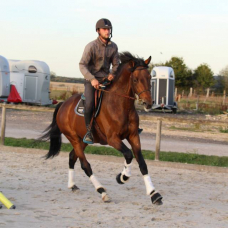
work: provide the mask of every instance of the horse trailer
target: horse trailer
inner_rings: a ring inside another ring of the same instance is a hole
[[[156,109],[169,110],[173,112],[174,113],[176,113],[177,109],[177,105],[174,98],[175,88],[175,76],[174,71],[171,67],[161,66],[157,66],[152,69],[151,74],[151,92],[153,103],[152,109]]]
[[[7,60],[7,59],[2,56],[0,56],[0,98],[7,98],[9,94],[10,90],[10,75],[9,64]]]
[[[49,98],[50,92],[49,88],[50,86],[50,70],[48,66],[45,62],[28,60],[29,61],[11,60],[7,60],[9,69],[9,77],[10,83],[9,90],[6,91],[4,95],[6,102],[11,102],[16,103],[20,102],[32,104],[43,105],[48,105],[52,104],[52,100]],[[6,88],[6,81],[4,86],[2,83],[0,87]],[[0,97],[3,98],[3,94],[0,94]],[[1,75],[0,80],[4,77]]]

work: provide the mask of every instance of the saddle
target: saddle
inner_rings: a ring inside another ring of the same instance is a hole
[[[104,92],[100,90],[95,90],[95,110],[94,108],[95,112],[94,117],[95,119],[98,115],[100,110],[103,94]],[[81,98],[77,104],[74,110],[76,114],[80,116],[84,116],[84,109],[85,99],[86,99],[83,93],[81,96]],[[109,85],[111,83],[106,77],[103,82],[102,82],[100,87],[102,88],[100,89],[105,89],[107,85]]]

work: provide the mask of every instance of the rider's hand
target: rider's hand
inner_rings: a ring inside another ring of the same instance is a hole
[[[100,84],[97,79],[94,79],[91,81],[91,85],[96,89],[98,89]]]
[[[114,79],[114,76],[111,74],[108,75],[108,80],[111,81]]]

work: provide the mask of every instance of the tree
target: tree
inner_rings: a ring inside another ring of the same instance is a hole
[[[228,91],[228,64],[225,68],[220,71],[221,79],[221,83],[223,90],[224,90]]]
[[[159,66],[165,66],[165,64],[163,63],[150,63],[149,66],[148,70],[149,70],[150,73],[154,67]]]
[[[202,64],[196,68],[194,73],[195,85],[199,90],[203,90],[210,87],[215,84],[215,81],[213,77],[213,73],[209,66],[206,64]]]
[[[183,58],[176,57],[172,57],[170,60],[165,63],[165,65],[173,68],[175,75],[175,85],[180,88],[184,88],[182,89],[188,88],[193,86],[193,78],[192,71],[188,68],[184,62]]]
[[[214,77],[215,81],[215,83],[212,88],[213,89],[214,89],[216,93],[223,93],[224,89],[224,77],[220,75]]]
[[[56,73],[52,71],[50,71],[50,80],[53,81],[54,81],[54,80],[56,77]]]

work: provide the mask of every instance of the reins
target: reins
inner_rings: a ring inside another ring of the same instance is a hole
[[[112,91],[108,91],[103,89],[95,89],[101,91],[108,93],[112,93],[119,96],[134,100],[138,99],[137,98],[128,96],[129,95],[124,94],[120,94]],[[143,67],[139,68],[135,68],[132,72],[130,78],[132,78],[133,72],[137,70],[140,70],[147,69],[147,67]],[[141,92],[138,94],[134,92],[134,89],[133,92],[133,93],[139,96],[143,93],[146,92],[150,92],[150,90],[145,90]],[[133,86],[131,87],[133,88]]]
[[[127,95],[123,94],[121,94],[111,91],[109,91],[101,89],[95,89],[101,91],[108,93],[112,93],[116,95],[124,97],[130,99],[136,100],[136,98],[135,97],[131,97]]]

